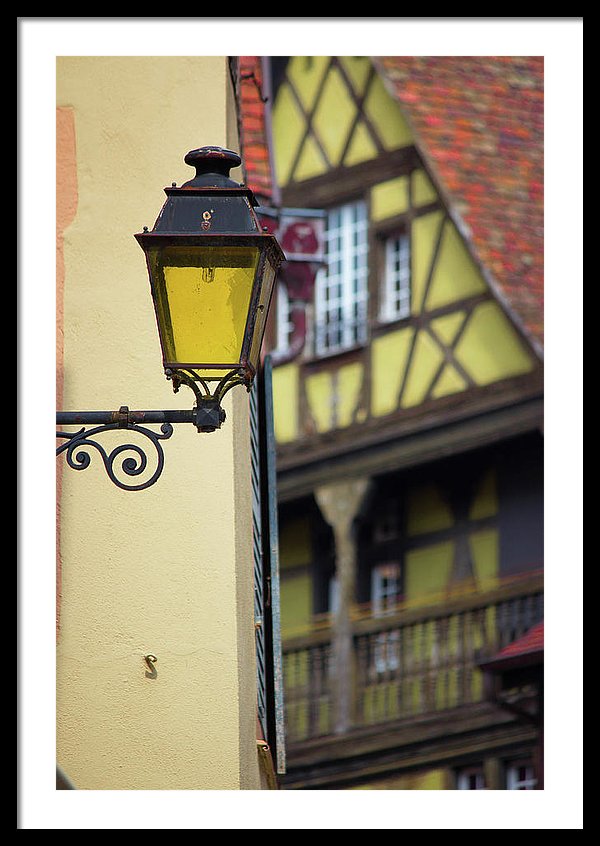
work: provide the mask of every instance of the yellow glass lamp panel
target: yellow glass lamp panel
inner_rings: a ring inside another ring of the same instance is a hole
[[[452,513],[445,500],[442,496],[438,487],[434,484],[426,484],[410,490],[407,497],[406,529],[409,536],[413,536],[451,528],[453,524],[453,518]]]
[[[338,166],[356,115],[356,105],[338,69],[334,68],[329,73],[326,79],[316,112],[313,118],[313,129],[320,141],[332,166]]]
[[[436,263],[426,304],[426,309],[431,310],[486,291],[486,286],[480,272],[468,251],[457,229],[450,221],[446,221],[439,252]]]
[[[530,371],[533,366],[533,361],[509,320],[496,303],[490,301],[481,304],[476,308],[455,349],[456,358],[469,373],[478,385],[486,385],[502,379],[522,375]]]
[[[371,192],[371,216],[373,221],[378,221],[407,212],[409,208],[409,176],[401,176],[374,186]]]
[[[256,307],[256,314],[252,342],[249,355],[249,362],[256,371],[258,370],[260,354],[264,335],[264,331],[269,311],[270,302],[272,294],[276,270],[267,258],[264,263],[260,293]]]
[[[172,247],[154,254],[155,267],[153,273],[156,287],[157,311],[162,335],[165,364],[196,365],[225,365],[239,363],[250,303],[251,295],[259,258],[259,250],[253,247]]]
[[[387,91],[380,77],[376,76],[371,85],[365,101],[365,112],[370,120],[374,125],[379,138],[386,150],[393,150],[410,145],[413,141],[412,133],[397,103]]]

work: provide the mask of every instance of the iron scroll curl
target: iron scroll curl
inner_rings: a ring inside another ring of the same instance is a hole
[[[67,441],[55,449],[57,456],[65,452],[68,465],[74,470],[84,470],[92,464],[91,450],[95,450],[101,457],[108,477],[119,488],[129,491],[139,491],[151,487],[161,476],[164,466],[164,453],[160,442],[170,438],[173,433],[173,426],[167,421],[160,426],[160,433],[135,423],[124,424],[115,422],[100,425],[90,429],[83,428],[76,432],[56,431],[56,437]],[[106,432],[124,428],[133,431],[141,435],[149,441],[155,449],[156,466],[152,474],[143,482],[131,483],[118,477],[115,472],[116,462],[123,453],[128,453],[119,466],[126,476],[137,479],[148,469],[148,454],[139,444],[133,443],[120,444],[108,452],[96,438]]]

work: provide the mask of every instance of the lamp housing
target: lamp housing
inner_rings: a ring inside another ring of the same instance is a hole
[[[206,399],[218,404],[224,392],[235,384],[242,383],[249,388],[259,367],[261,347],[277,271],[285,256],[274,235],[262,228],[254,210],[258,204],[251,189],[230,179],[229,170],[242,164],[239,154],[219,147],[209,146],[190,151],[183,160],[197,169],[195,177],[179,187],[174,184],[165,190],[167,197],[152,230],[134,235],[145,254],[162,352],[163,365],[176,390],[181,382],[203,384],[218,380],[219,389],[207,393]],[[220,425],[213,414],[216,429]]]

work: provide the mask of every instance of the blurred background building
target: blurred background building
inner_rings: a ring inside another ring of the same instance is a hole
[[[523,57],[292,57],[241,57],[240,62],[241,137],[249,184],[261,201],[264,224],[277,233],[288,258],[271,312],[270,341],[275,401],[287,763],[283,787],[290,789],[541,789],[543,778],[543,58]]]

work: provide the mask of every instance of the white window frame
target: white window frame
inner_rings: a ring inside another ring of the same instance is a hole
[[[395,560],[374,565],[371,572],[371,604],[373,616],[380,617],[394,612],[397,608],[401,585],[401,564]]]
[[[371,607],[373,616],[378,617],[393,613],[397,608],[397,599],[400,592],[401,582],[401,565],[396,560],[379,564],[373,567],[371,574]],[[377,635],[374,643],[373,666],[376,673],[381,674],[397,671],[400,667],[400,635],[397,628]]]
[[[367,322],[368,294],[368,216],[366,203],[362,200],[341,205],[329,210],[327,216],[325,239],[326,266],[317,273],[315,288],[315,352],[317,356],[328,355],[366,343],[368,335]]]
[[[339,580],[337,575],[332,575],[329,580],[328,585],[328,612],[333,616],[337,615],[339,608]]]
[[[380,320],[384,322],[395,321],[409,317],[411,312],[411,251],[410,236],[408,232],[397,232],[386,237],[384,244],[384,269],[381,292]]]
[[[532,762],[528,760],[513,762],[507,766],[506,773],[507,790],[531,790],[535,789],[537,782],[534,769]],[[518,771],[521,768],[525,768],[527,772],[525,778],[520,778]]]
[[[287,286],[281,282],[279,282],[276,293],[277,297],[276,304],[276,347],[274,352],[278,354],[283,354],[289,352],[291,335],[293,328],[293,324],[291,320],[291,314],[289,296]]]
[[[459,772],[457,778],[457,789],[462,790],[485,790],[485,775],[482,767],[470,767]],[[471,784],[471,779],[474,779],[474,785]]]

